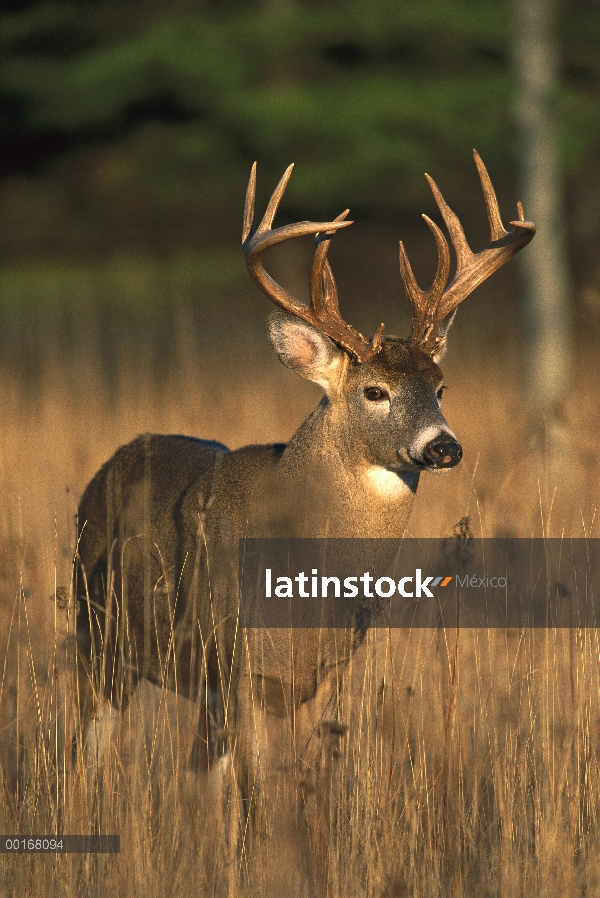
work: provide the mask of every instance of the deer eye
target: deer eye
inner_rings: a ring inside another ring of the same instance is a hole
[[[443,391],[447,389],[447,387],[443,385],[441,386],[440,386],[437,392],[437,397],[438,401],[441,401],[442,397]]]
[[[383,389],[378,387],[366,387],[364,393],[367,400],[374,402],[378,402],[386,400],[389,400],[389,396],[387,392]]]

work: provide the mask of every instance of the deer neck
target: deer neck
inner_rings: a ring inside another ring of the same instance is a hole
[[[419,473],[409,471],[396,473],[369,463],[354,444],[345,426],[345,418],[338,418],[325,397],[288,443],[281,459],[280,474],[297,503],[298,513],[297,520],[303,520],[303,535],[318,537],[360,537],[395,538],[402,536],[410,514],[419,479]]]

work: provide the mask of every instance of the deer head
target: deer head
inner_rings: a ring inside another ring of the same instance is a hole
[[[501,221],[496,196],[484,164],[474,151],[490,224],[491,242],[480,253],[471,252],[458,218],[448,206],[434,181],[426,175],[454,247],[457,261],[455,275],[449,283],[450,257],[448,242],[439,228],[427,215],[423,216],[435,239],[438,255],[437,272],[428,292],[418,286],[404,248],[400,241],[400,270],[406,292],[414,310],[410,338],[383,337],[383,323],[369,340],[341,318],[335,281],[326,255],[335,232],[352,224],[346,210],[331,222],[301,222],[275,229],[271,226],[294,166],[287,169],[271,197],[261,223],[253,227],[256,178],[256,163],[253,167],[247,191],[242,242],[249,272],[262,291],[287,313],[271,315],[268,325],[270,339],[284,364],[323,386],[329,397],[340,405],[340,428],[353,428],[353,444],[361,440],[363,455],[377,466],[391,471],[450,468],[460,461],[462,449],[440,411],[443,377],[437,363],[445,350],[447,333],[458,305],[482,282],[534,238],[535,224],[525,221],[521,204],[511,232],[506,230]],[[310,279],[310,305],[301,302],[273,280],[261,265],[265,250],[288,239],[307,234],[316,234],[316,248]]]

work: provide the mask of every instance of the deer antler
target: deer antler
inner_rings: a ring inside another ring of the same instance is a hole
[[[457,257],[456,272],[451,282],[447,285],[450,268],[450,258],[448,244],[440,229],[426,215],[422,215],[433,234],[438,249],[438,265],[433,284],[429,291],[419,289],[402,242],[400,242],[400,269],[406,292],[413,307],[412,331],[410,340],[431,355],[438,354],[445,341],[445,333],[436,333],[438,328],[460,303],[486,279],[533,239],[537,228],[533,223],[525,220],[521,203],[517,204],[518,220],[509,222],[515,230],[507,232],[501,221],[496,195],[487,171],[478,153],[474,150],[474,157],[484,195],[491,232],[491,241],[485,249],[476,254],[471,251],[458,218],[448,206],[433,179],[426,175],[435,199],[449,232]]]
[[[367,361],[379,351],[384,324],[382,324],[370,342],[340,317],[336,284],[327,258],[327,254],[332,237],[337,230],[353,223],[345,219],[350,210],[345,211],[332,222],[301,222],[281,227],[273,230],[271,226],[293,169],[291,164],[286,170],[270,199],[264,217],[256,229],[253,224],[256,181],[256,163],[254,163],[247,189],[242,240],[243,249],[250,274],[262,291],[276,304],[317,328],[341,346],[359,362]],[[274,281],[262,267],[262,255],[267,249],[288,239],[308,234],[316,234],[316,248],[310,280],[310,305],[301,302]]]

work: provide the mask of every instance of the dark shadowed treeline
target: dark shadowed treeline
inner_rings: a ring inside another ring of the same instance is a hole
[[[249,164],[260,159],[263,197],[284,166],[294,160],[298,167],[289,192],[290,216],[330,215],[349,204],[362,219],[400,221],[421,211],[428,194],[421,175],[426,169],[469,201],[475,194],[469,150],[476,145],[502,189],[514,191],[520,150],[513,121],[514,81],[512,66],[515,22],[510,1],[431,0],[418,4],[380,0],[366,4],[357,1],[265,0],[258,2],[116,2],[91,0],[52,3],[8,1],[2,15],[3,179],[0,192],[0,237],[6,248],[20,256],[65,256],[76,258],[132,251],[148,254],[203,249],[231,240],[230,216],[238,217]],[[560,84],[557,101],[561,132],[560,155],[572,201],[572,238],[580,247],[597,236],[590,182],[597,177],[600,131],[597,103],[600,82],[599,19],[596,3],[572,0],[561,3],[558,18]]]

